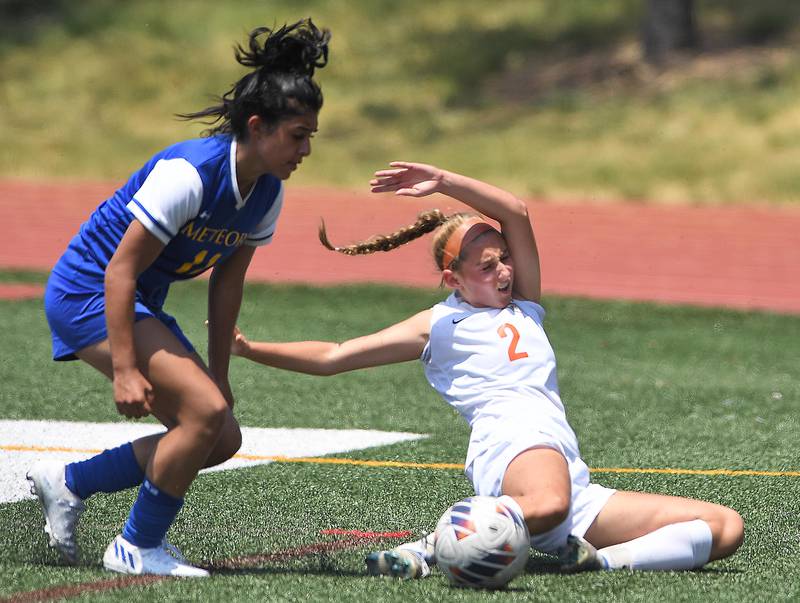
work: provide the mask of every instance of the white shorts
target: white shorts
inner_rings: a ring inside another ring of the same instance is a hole
[[[497,496],[502,495],[502,481],[508,466],[513,459],[525,450],[535,447],[550,447],[562,453],[567,461],[571,480],[571,503],[568,517],[559,525],[545,533],[531,536],[531,546],[540,552],[556,555],[566,544],[567,536],[571,534],[583,537],[601,510],[616,490],[590,483],[589,468],[580,457],[576,441],[572,438],[559,438],[544,432],[532,430],[513,438],[496,442],[492,445],[488,446],[466,467],[465,472],[472,482],[476,495]]]

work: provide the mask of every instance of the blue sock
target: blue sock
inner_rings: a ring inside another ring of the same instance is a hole
[[[136,546],[144,548],[152,548],[160,545],[173,521],[182,507],[184,499],[171,496],[152,484],[149,479],[145,478],[139,490],[137,500],[135,501],[123,530],[122,535],[127,541]]]
[[[144,477],[144,472],[140,467],[136,459],[131,442],[113,449],[108,449],[86,460],[68,464],[65,470],[65,480],[67,488],[83,500],[97,492],[104,492],[108,493],[120,491],[141,484]]]

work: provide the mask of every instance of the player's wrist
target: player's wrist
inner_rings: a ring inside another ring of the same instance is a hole
[[[112,360],[112,367],[114,378],[123,378],[139,372],[138,366],[136,364],[134,359],[121,359],[119,360]]]
[[[450,196],[454,196],[459,188],[459,180],[460,176],[456,173],[440,169],[434,177],[437,183],[436,188],[437,192]]]

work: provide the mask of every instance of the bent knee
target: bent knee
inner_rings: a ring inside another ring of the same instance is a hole
[[[712,526],[713,538],[714,542],[712,552],[712,559],[719,559],[727,557],[731,555],[742,545],[744,537],[744,523],[743,519],[737,511],[729,508],[723,508],[715,519]]]
[[[222,436],[230,413],[230,409],[222,396],[206,398],[190,406],[184,414],[186,420],[183,422],[186,427],[192,429],[205,439],[216,441]],[[238,438],[242,438],[239,433]]]
[[[237,453],[240,449],[242,444],[242,435],[240,427],[238,422],[234,421],[233,433],[229,436],[228,440],[228,445],[231,451],[229,456],[232,456]]]
[[[566,496],[553,496],[543,508],[543,518],[547,520],[547,522],[551,524],[551,528],[555,527],[567,519],[570,511],[570,499]]]
[[[240,427],[236,421],[231,415],[230,423],[226,425],[216,447],[220,455],[226,460],[234,456],[240,450],[242,443],[242,435]]]
[[[732,509],[728,509],[726,515],[722,532],[722,537],[719,543],[725,547],[725,556],[733,554],[742,544],[744,539],[744,521],[740,514]]]
[[[217,465],[226,461],[233,457],[240,449],[242,444],[242,436],[240,427],[231,414],[230,418],[206,462],[205,467],[211,467]]]
[[[553,493],[546,496],[539,496],[529,502],[530,504],[523,506],[525,520],[531,533],[541,534],[554,528],[567,519],[570,511],[570,500],[568,496]]]

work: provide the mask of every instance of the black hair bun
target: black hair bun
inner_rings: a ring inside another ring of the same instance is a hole
[[[248,49],[238,45],[235,50],[236,60],[244,66],[261,69],[273,73],[290,73],[312,77],[316,68],[324,67],[328,59],[328,45],[331,35],[329,30],[317,28],[309,18],[272,30],[264,26],[255,29],[249,34]],[[263,42],[259,39],[266,34]]]

